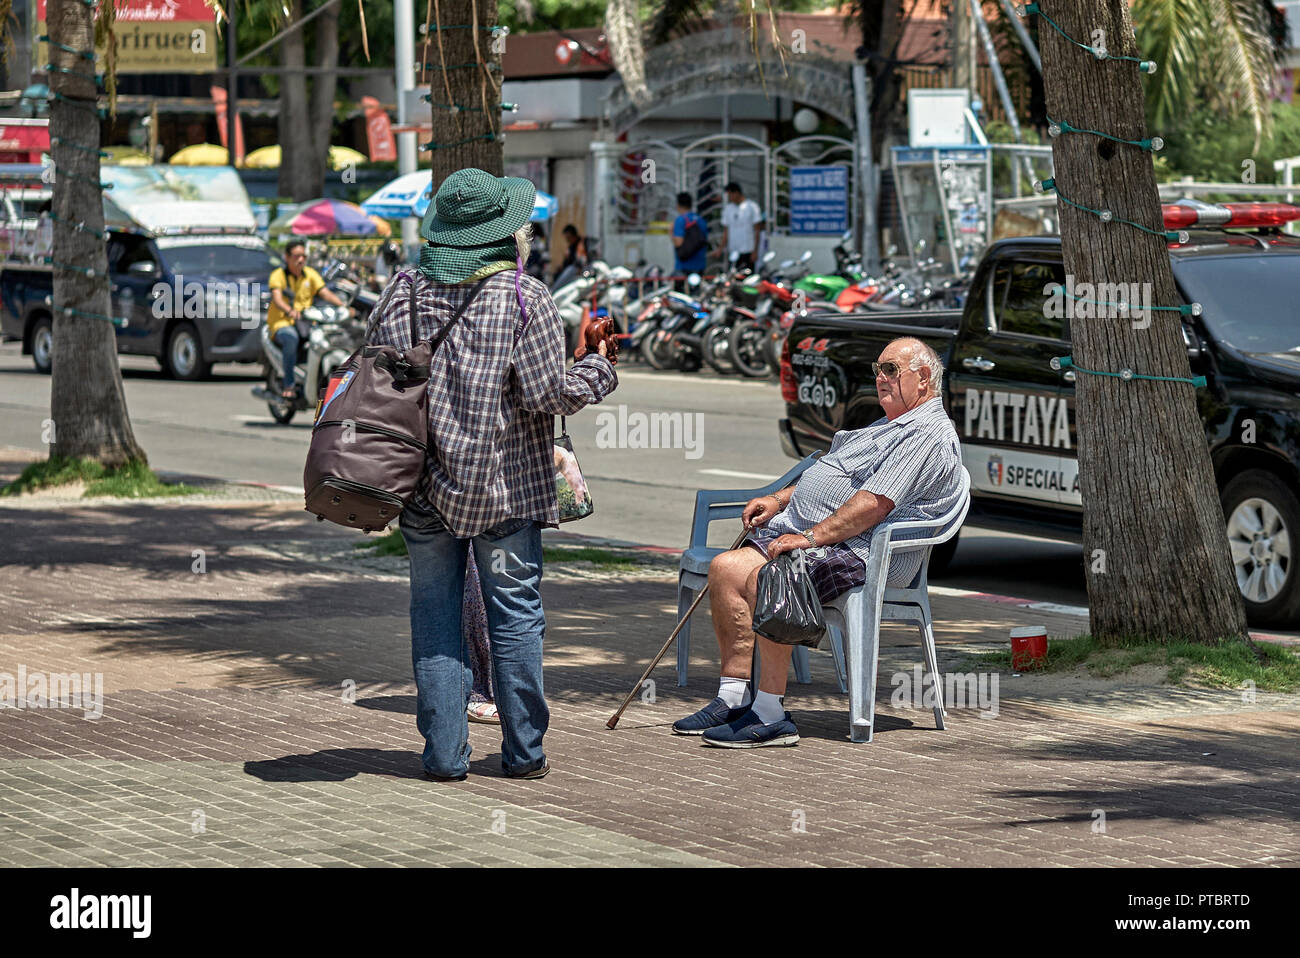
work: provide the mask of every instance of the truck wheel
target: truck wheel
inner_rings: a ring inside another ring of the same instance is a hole
[[[1300,502],[1293,491],[1275,475],[1263,470],[1247,470],[1231,479],[1222,490],[1221,501],[1227,525],[1227,533],[1238,586],[1243,596],[1248,622],[1258,626],[1285,626],[1300,620],[1300,571],[1296,567],[1294,546],[1300,546]]]
[[[957,549],[960,531],[954,537],[943,543],[936,545],[931,549],[928,566],[928,575],[933,576],[940,576],[945,573]]]
[[[207,378],[211,372],[212,364],[202,360],[202,344],[196,329],[192,323],[182,322],[173,327],[167,339],[163,360],[166,371],[174,379],[185,381],[194,381]]]
[[[37,319],[30,333],[30,342],[32,359],[37,372],[43,374],[50,374],[52,367],[52,320],[46,316]]]

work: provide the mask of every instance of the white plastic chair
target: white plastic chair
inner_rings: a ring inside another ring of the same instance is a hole
[[[857,743],[873,741],[880,624],[882,620],[907,622],[919,626],[926,666],[934,681],[935,702],[934,712],[937,730],[944,730],[943,685],[939,672],[928,594],[928,561],[932,547],[956,536],[970,505],[970,475],[962,466],[960,498],[946,515],[934,520],[889,522],[879,525],[871,537],[865,582],[823,606],[842,690],[847,669],[850,701],[850,740]],[[891,556],[914,551],[921,552],[921,566],[909,585],[900,589],[886,586]],[[895,534],[920,530],[934,532],[930,537],[901,540]]]
[[[774,493],[794,483],[820,456],[820,452],[807,456],[782,477],[767,486],[745,490],[698,490],[689,545],[682,555],[679,565],[679,593],[678,616],[680,620],[694,600],[696,593],[708,583],[707,575],[711,559],[726,550],[707,546],[708,524],[718,520],[739,518],[746,503],[754,498]],[[686,686],[692,625],[689,620],[679,633],[677,640],[677,686]],[[797,681],[805,685],[811,681],[807,648],[796,648],[793,663]]]

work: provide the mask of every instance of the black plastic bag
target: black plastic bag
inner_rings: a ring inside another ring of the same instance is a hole
[[[781,554],[760,568],[757,581],[757,595],[752,624],[753,631],[779,644],[817,648],[826,629],[821,604],[801,549]]]

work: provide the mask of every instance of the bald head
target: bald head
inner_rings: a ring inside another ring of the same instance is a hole
[[[925,343],[913,337],[903,337],[890,342],[881,353],[878,362],[882,368],[876,379],[877,390],[882,408],[890,420],[939,395],[943,370],[941,361],[935,351]],[[886,376],[886,370],[896,368],[896,375]]]

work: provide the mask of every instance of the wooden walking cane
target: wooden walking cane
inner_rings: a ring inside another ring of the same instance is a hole
[[[678,623],[658,653],[650,663],[618,709],[607,722],[607,728],[615,729],[624,711],[676,639],[679,633],[709,589],[709,582],[700,591],[685,614]],[[746,525],[732,546],[732,550],[739,547],[751,530]]]

